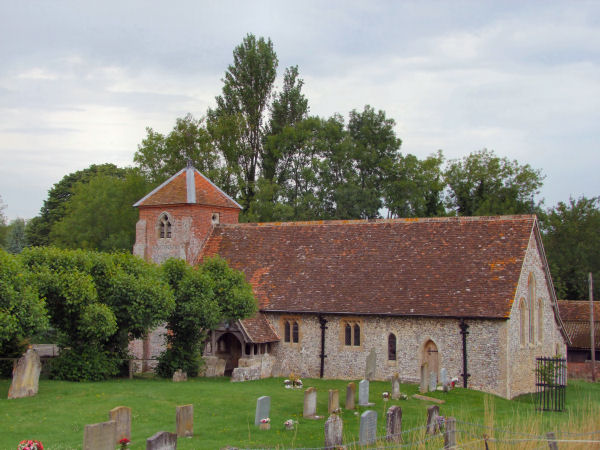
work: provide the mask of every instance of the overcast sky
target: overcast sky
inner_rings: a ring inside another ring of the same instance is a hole
[[[458,158],[485,147],[539,169],[547,176],[540,196],[548,207],[572,197],[600,195],[600,2],[570,1],[469,1],[388,1],[291,1],[97,1],[0,1],[0,192],[8,219],[36,216],[51,186],[67,174],[95,163],[133,164],[133,156],[148,127],[167,133],[178,118],[189,112],[200,118],[221,91],[221,79],[232,58],[232,52],[247,33],[271,38],[279,59],[279,76],[287,66],[298,64],[312,115],[328,116],[337,112],[347,117],[349,111],[369,104],[395,119],[397,133],[403,142],[401,150],[422,158],[442,148],[446,158]]]

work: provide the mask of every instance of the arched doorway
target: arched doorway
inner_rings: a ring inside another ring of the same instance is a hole
[[[231,376],[234,368],[238,367],[238,362],[242,354],[242,347],[238,338],[231,333],[225,333],[217,339],[216,352],[216,356],[226,361],[224,376]]]
[[[439,377],[439,356],[438,349],[436,345],[432,340],[428,340],[425,344],[423,348],[422,359],[422,364],[427,364],[428,370],[430,372],[434,372]]]

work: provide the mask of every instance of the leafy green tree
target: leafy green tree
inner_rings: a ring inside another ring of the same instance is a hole
[[[447,201],[448,207],[460,215],[467,216],[536,213],[540,205],[535,203],[534,196],[538,194],[544,178],[540,170],[533,169],[528,164],[522,165],[517,162],[496,156],[494,152],[486,149],[472,153],[463,159],[450,161],[447,166],[444,174],[449,190]]]
[[[150,190],[151,186],[141,174],[136,169],[127,169],[124,177],[99,173],[92,176],[85,182],[80,182],[72,186],[70,199],[64,204],[64,216],[52,225],[50,236],[50,243],[65,248],[79,248],[105,251],[118,250],[125,250],[130,251],[135,241],[135,225],[138,219],[138,212],[132,205]]]
[[[594,299],[600,299],[600,197],[581,197],[576,200],[571,198],[568,203],[560,202],[541,216],[541,223],[544,245],[558,297],[564,299],[583,300],[588,298],[588,273],[592,272],[594,280]]]
[[[164,321],[174,306],[173,295],[169,287],[163,280],[158,267],[129,254],[111,254],[77,250],[63,250],[51,247],[37,247],[24,250],[20,256],[24,264],[34,275],[32,279],[34,285],[45,299],[50,318],[50,323],[59,333],[58,344],[61,349],[59,357],[53,362],[52,373],[55,378],[70,380],[101,380],[117,374],[124,367],[129,339],[142,337],[146,331]]]
[[[0,355],[6,358],[19,357],[27,347],[28,339],[33,335],[46,329],[48,322],[44,300],[39,295],[31,278],[31,274],[21,263],[18,258],[0,249]],[[2,361],[0,365],[0,374],[8,376],[13,363]]]
[[[25,229],[26,225],[25,220],[21,218],[17,218],[10,223],[7,227],[7,231],[5,241],[5,246],[6,250],[10,253],[16,254],[21,252],[27,245],[27,240],[25,234]]]
[[[5,239],[7,231],[6,226],[6,217],[4,213],[4,210],[6,207],[2,200],[2,198],[0,195],[0,248],[4,247],[5,243]]]
[[[50,237],[50,233],[54,224],[64,218],[66,214],[66,205],[72,196],[74,186],[78,183],[87,183],[94,175],[101,174],[121,178],[125,178],[128,170],[119,168],[113,164],[108,163],[100,165],[91,165],[89,168],[74,172],[65,176],[49,190],[48,197],[44,202],[39,215],[29,221],[25,230],[27,241],[31,246],[42,246],[51,244]]]
[[[160,355],[157,373],[164,377],[171,377],[178,368],[196,377],[201,364],[201,351],[210,331],[223,322],[249,317],[256,312],[256,302],[250,286],[242,273],[231,269],[223,259],[215,258],[207,261],[197,268],[190,267],[184,261],[172,259],[166,261],[162,266],[165,277],[175,294],[175,308],[167,321],[167,349]]]

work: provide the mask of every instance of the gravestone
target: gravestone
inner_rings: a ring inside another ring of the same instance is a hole
[[[442,386],[444,392],[447,392],[449,389],[449,384],[450,384],[448,379],[447,372],[446,368],[441,368],[440,373],[440,382]]]
[[[369,410],[362,413],[360,419],[359,445],[367,445],[376,441],[377,419],[377,415],[376,411]]]
[[[432,405],[427,408],[427,434],[435,434],[440,431],[440,427],[438,419],[439,415],[439,406],[435,405]]]
[[[390,407],[387,412],[386,417],[386,438],[388,441],[399,442],[402,440],[402,411],[400,407],[395,405]]]
[[[356,388],[355,383],[351,382],[347,384],[346,395],[345,407],[346,409],[351,410],[355,409],[355,402]]]
[[[310,387],[305,390],[304,399],[303,413],[303,417],[312,419],[316,418],[317,396],[317,391],[315,387]]]
[[[369,403],[369,388],[370,384],[368,380],[361,380],[359,383],[359,406],[372,406],[375,404],[373,403]]]
[[[176,431],[177,437],[193,437],[193,407],[192,403],[187,405],[179,406],[176,407]]]
[[[131,408],[123,406],[119,406],[110,410],[109,415],[109,420],[114,420],[116,423],[116,442],[123,438],[131,439]]]
[[[437,373],[433,372],[430,372],[429,383],[429,390],[431,391],[435,391],[437,386]]]
[[[39,383],[39,378],[41,370],[41,362],[39,356],[36,351],[30,348],[18,361],[13,369],[12,376],[12,382],[8,392],[8,399],[13,399],[34,396],[38,393]]]
[[[180,382],[187,381],[187,373],[182,371],[183,370],[179,369],[178,370],[174,372],[172,379],[173,382]]]
[[[400,398],[400,393],[401,395],[400,388],[400,382],[398,373],[395,373],[392,377],[391,381],[392,389],[392,394],[391,392],[392,399],[396,400]]]
[[[377,361],[377,357],[376,352],[374,348],[372,348],[369,353],[366,360],[365,377],[366,380],[372,380],[375,378]]]
[[[151,437],[146,440],[146,450],[176,450],[177,446],[177,434],[164,431],[160,431],[155,434]]]
[[[115,450],[116,434],[116,423],[113,419],[109,421],[95,424],[85,425],[84,432],[83,450]]]
[[[428,392],[429,380],[428,364],[424,363],[421,367],[420,376],[420,383],[419,390],[422,394]]]
[[[261,423],[261,419],[265,419],[270,417],[270,408],[271,400],[270,396],[262,396],[257,399],[255,414],[255,426],[259,426]]]
[[[329,417],[325,423],[325,448],[337,448],[343,444],[343,422],[340,416],[336,414],[329,416]]]
[[[336,389],[332,390],[329,390],[328,410],[329,414],[331,414],[335,411],[339,409],[339,391]]]

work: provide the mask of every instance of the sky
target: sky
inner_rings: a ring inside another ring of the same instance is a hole
[[[0,193],[7,219],[37,216],[49,189],[65,175],[99,163],[133,166],[133,156],[148,127],[165,134],[173,128],[176,119],[189,113],[201,118],[221,92],[222,80],[235,48],[248,33],[272,39],[279,61],[277,86],[281,86],[284,68],[297,64],[312,114],[327,117],[337,112],[347,118],[349,112],[369,104],[395,120],[402,151],[423,158],[441,149],[447,159],[461,158],[482,148],[542,171],[546,180],[538,198],[548,207],[582,196],[600,196],[600,2],[594,1],[292,1],[112,1],[0,1]]]

